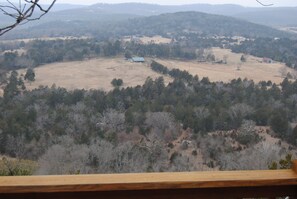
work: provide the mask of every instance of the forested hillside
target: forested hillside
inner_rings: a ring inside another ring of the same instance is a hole
[[[181,34],[184,32],[192,32],[209,36],[215,35],[226,36],[235,36],[258,37],[279,37],[288,36],[286,33],[267,27],[247,22],[233,18],[196,12],[178,12],[180,13],[167,14],[163,14],[158,16],[154,16],[145,18],[138,18],[130,20],[127,25],[132,33],[137,34],[145,34],[152,35],[157,34],[164,35],[168,35],[168,33],[173,35],[177,34]]]
[[[200,35],[206,35],[210,37],[214,35],[223,36],[235,36],[258,37],[293,37],[291,34],[261,25],[259,25],[230,17],[196,12],[180,12],[178,13],[164,14],[156,16],[132,18],[126,15],[118,14],[107,17],[105,21],[103,16],[98,18],[92,16],[92,20],[83,20],[63,21],[59,20],[28,28],[27,30],[14,31],[2,38],[22,38],[48,36],[91,36],[104,39],[114,37],[139,34],[146,35],[159,35],[173,37],[177,35],[181,36],[187,33],[194,33]]]
[[[14,157],[38,161],[39,167],[33,172],[39,172],[44,174],[89,173],[168,171],[182,171],[208,169],[216,167],[223,169],[246,169],[240,162],[249,162],[250,157],[261,155],[261,163],[252,166],[252,168],[266,169],[271,159],[276,160],[281,157],[280,148],[269,148],[256,144],[265,139],[256,132],[256,126],[270,126],[272,130],[270,134],[296,145],[297,128],[293,129],[291,123],[296,120],[297,111],[296,107],[297,103],[296,93],[297,87],[297,81],[291,82],[285,79],[280,87],[270,82],[262,82],[256,85],[253,81],[236,79],[228,83],[217,82],[212,84],[207,78],[194,77],[185,71],[170,70],[154,61],[151,66],[153,70],[169,75],[175,80],[166,87],[162,77],[155,80],[148,78],[143,86],[123,89],[117,88],[108,93],[97,90],[79,90],[69,91],[54,86],[50,88],[44,87],[31,91],[26,91],[16,72],[11,73],[8,84],[5,89],[4,98],[0,97],[0,134],[1,144],[0,153]],[[251,154],[242,156],[239,161],[232,159],[241,154]],[[230,135],[220,136],[220,132],[230,131]],[[176,142],[186,132],[191,134]],[[197,155],[202,159],[198,166],[196,161]],[[178,144],[185,138],[189,140]],[[214,132],[217,136],[207,133]]]

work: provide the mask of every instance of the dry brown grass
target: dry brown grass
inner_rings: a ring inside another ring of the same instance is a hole
[[[143,44],[167,44],[171,43],[172,40],[169,38],[167,38],[157,35],[156,36],[150,37],[145,36],[141,37],[136,37],[138,41],[139,41]],[[128,36],[128,37],[123,38],[123,41],[126,42],[130,42],[136,38],[132,39],[134,38]]]
[[[238,70],[238,66],[240,63],[241,54],[232,53],[230,50],[226,49],[213,48],[212,50],[217,59],[223,59],[224,54],[228,56],[227,63],[228,64],[199,63],[196,61],[188,61],[166,60],[161,59],[155,60],[171,69],[176,68],[181,70],[185,70],[194,75],[198,75],[200,78],[204,77],[208,77],[212,81],[221,81],[228,82],[233,79],[238,78],[245,78],[253,80],[257,82],[265,80],[266,81],[270,80],[275,83],[279,83],[283,81],[283,79],[279,71],[281,67],[285,67],[285,65],[281,63],[272,63],[274,64],[260,63],[263,59],[256,57],[252,56],[248,56],[246,62],[241,65],[240,70]],[[292,72],[293,70],[287,67],[287,72]]]
[[[99,59],[95,59],[82,61],[58,63],[50,64],[35,68],[36,77],[36,81],[32,83],[26,82],[26,86],[29,90],[37,88],[41,85],[46,86],[51,86],[54,84],[61,87],[72,90],[75,89],[101,89],[107,91],[114,89],[110,82],[115,78],[123,79],[124,83],[123,87],[142,85],[148,76],[154,79],[162,75],[153,71],[149,68],[147,63],[132,63],[127,61],[122,58],[101,58]],[[272,64],[260,63],[263,59],[252,56],[248,56],[247,61],[240,66],[242,67],[238,70],[241,54],[232,53],[230,50],[226,49],[212,48],[213,52],[217,59],[223,59],[224,56],[227,55],[228,64],[199,63],[196,61],[184,61],[159,59],[155,60],[171,69],[176,68],[188,71],[193,75],[197,74],[200,78],[207,77],[212,81],[222,81],[227,82],[236,78],[244,78],[251,79],[257,82],[264,80],[266,81],[270,80],[275,83],[280,83],[283,79],[280,73],[280,69],[285,66],[281,63],[274,63]],[[169,83],[172,79],[168,77],[164,77],[165,83]],[[26,70],[19,70],[19,73],[24,75]],[[0,89],[0,96],[3,96],[3,90]],[[288,73],[293,69],[287,68]]]
[[[83,61],[56,63],[45,65],[34,69],[36,74],[36,81],[31,83],[26,82],[26,86],[29,90],[40,87],[38,85],[48,86],[52,86],[54,83],[57,86],[63,87],[70,90],[77,89],[101,89],[107,91],[114,89],[111,83],[112,79],[117,78],[123,79],[124,84],[123,85],[124,87],[128,87],[140,85],[143,85],[148,76],[154,79],[163,76],[153,71],[148,67],[146,63],[132,63],[121,58],[113,58],[111,59],[101,58],[99,59],[94,59]],[[165,83],[169,83],[172,80],[168,77],[164,77]],[[26,70],[18,70],[19,74],[25,74]]]
[[[162,37],[163,36],[156,36],[152,37],[141,37],[140,40],[145,44],[151,44],[149,43],[158,44],[167,44],[171,43],[171,39]]]

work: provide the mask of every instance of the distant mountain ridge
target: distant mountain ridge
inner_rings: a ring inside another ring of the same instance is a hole
[[[197,33],[201,35],[235,36],[260,37],[284,37],[288,36],[288,34],[270,27],[265,26],[248,22],[238,19],[232,17],[210,14],[203,13],[201,12],[190,11],[184,12],[162,14],[157,16],[153,16],[142,18],[137,18],[131,19],[122,26],[128,27],[128,30],[134,34],[141,34],[152,35],[156,34],[165,35],[169,33],[174,35],[176,33],[178,34],[187,32],[190,33]]]
[[[243,19],[252,22],[260,24],[268,25],[273,26],[297,26],[297,10],[296,6],[291,8],[271,8],[266,10],[256,11],[245,12],[234,15],[234,17]]]
[[[221,5],[199,4],[176,5],[162,5],[156,4],[134,3],[128,3],[114,4],[99,3],[88,7],[93,8],[98,8],[104,11],[116,13],[127,13],[145,16],[157,15],[161,14],[188,11],[192,11],[203,12],[213,14],[215,14],[230,15],[241,13],[245,8],[241,6],[237,5],[229,4]],[[251,12],[255,9],[250,9]]]
[[[117,13],[109,16],[102,13],[100,17],[97,18],[98,14],[91,12],[89,16],[93,16],[89,19],[86,17],[80,20],[75,20],[51,21],[29,28],[25,31],[15,31],[14,34],[10,32],[9,36],[16,37],[23,37],[29,36],[33,37],[48,36],[89,36],[104,39],[113,38],[117,38],[128,35],[148,35],[146,36],[161,35],[167,37],[178,37],[189,34],[194,34],[202,36],[242,36],[255,38],[256,37],[291,37],[291,34],[266,26],[252,23],[231,17],[204,13],[200,12],[189,11],[187,12],[181,12],[164,14],[145,17],[135,17]],[[103,16],[107,18],[103,21]],[[111,17],[116,17],[115,19],[111,19]]]
[[[230,16],[251,22],[266,25],[277,27],[280,26],[297,26],[297,7],[244,7],[239,5],[229,4],[216,5],[206,4],[176,5],[161,5],[155,4],[133,3],[109,4],[103,3],[100,3],[89,6],[66,4],[56,4],[51,12],[44,16],[42,20],[30,24],[32,26],[53,21],[72,21],[76,20],[83,21],[97,20],[102,19],[102,20],[115,19],[117,14],[119,19],[134,18],[144,16],[151,16],[170,13],[193,11],[219,15]],[[0,25],[7,22],[7,18],[0,15]]]
[[[98,11],[109,13],[126,14],[142,16],[147,16],[158,15],[167,13],[171,13],[189,11],[194,11],[227,16],[231,16],[252,22],[266,25],[277,26],[297,25],[297,7],[244,7],[239,5],[229,4],[216,5],[206,4],[175,5],[162,5],[154,4],[134,3],[108,4],[101,3],[88,6],[88,9],[92,9],[94,11]]]

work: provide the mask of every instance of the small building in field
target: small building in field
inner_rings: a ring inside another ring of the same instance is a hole
[[[132,56],[131,61],[137,63],[141,63],[145,62],[145,61],[144,57],[133,57]]]

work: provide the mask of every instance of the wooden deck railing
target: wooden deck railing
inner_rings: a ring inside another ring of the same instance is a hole
[[[174,173],[156,173],[134,174],[118,174],[96,175],[53,176],[8,177],[0,177],[0,199],[12,198],[29,199],[33,199],[37,198],[46,199],[50,198],[55,199],[66,199],[70,198],[79,199],[95,198],[114,199],[112,198],[127,199],[145,198],[154,199],[169,199],[225,198],[240,198],[263,197],[271,198],[289,196],[292,198],[297,198],[297,161],[294,161],[294,167],[290,170],[245,171],[204,172]]]

